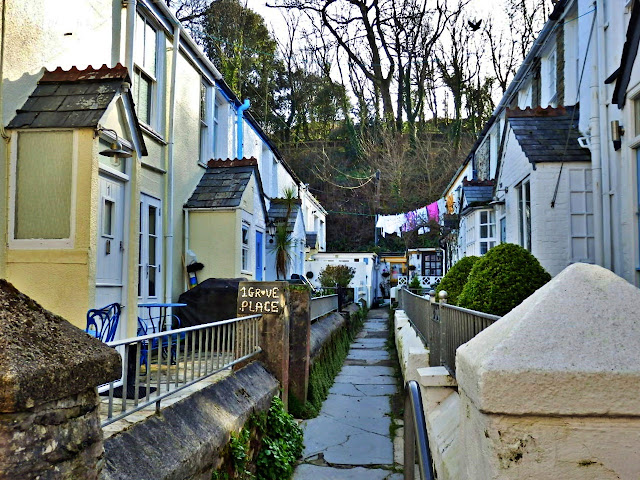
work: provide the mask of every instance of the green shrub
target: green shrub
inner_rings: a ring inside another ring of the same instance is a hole
[[[411,281],[408,286],[411,290],[417,290],[422,288],[421,282],[420,281],[417,275],[413,277],[412,277]]]
[[[474,264],[481,257],[473,256],[468,256],[462,258],[450,268],[436,288],[436,297],[442,289],[448,293],[448,303],[455,305],[457,305],[459,295],[467,281],[470,272]]]
[[[327,265],[319,274],[318,279],[322,287],[332,287],[336,286],[347,287],[355,274],[355,269],[344,265],[332,266],[334,265]]]
[[[544,269],[533,255],[521,246],[505,243],[493,248],[477,261],[471,270],[467,281],[458,299],[459,306],[496,315],[504,315],[518,305],[535,291],[549,281],[552,277]]]

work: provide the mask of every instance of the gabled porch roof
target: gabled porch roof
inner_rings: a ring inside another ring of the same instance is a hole
[[[264,198],[257,160],[251,156],[251,158],[219,160],[209,160],[207,169],[190,197],[185,204],[183,208],[194,209],[235,208],[240,206],[244,192],[252,176],[255,175],[257,186],[260,192],[260,199]],[[262,207],[266,219],[266,208],[262,199]]]
[[[544,162],[570,162],[575,161],[590,162],[591,158],[589,149],[580,146],[578,138],[582,136],[578,129],[579,113],[579,106],[572,106],[552,108],[552,107],[545,108],[507,109],[508,121],[520,146],[530,162],[534,164]]]
[[[52,71],[45,70],[44,74],[22,108],[18,109],[15,117],[10,122],[7,128],[82,128],[89,127],[96,128],[115,97],[120,94],[127,95],[132,106],[133,100],[129,88],[123,88],[125,83],[132,85],[127,68],[118,63],[115,67],[103,66],[97,69],[90,66],[83,70],[73,67],[67,71],[59,67]],[[142,133],[134,111],[131,111],[135,119],[135,133],[141,148],[140,155],[146,156],[147,152]]]

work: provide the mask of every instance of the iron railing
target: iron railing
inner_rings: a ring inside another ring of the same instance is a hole
[[[416,466],[422,480],[434,480],[433,462],[431,458],[424,411],[419,384],[413,380],[406,383],[405,392],[404,421],[404,480],[414,480]],[[417,464],[416,461],[416,451],[417,453]]]
[[[455,306],[444,303],[435,303],[426,298],[414,294],[403,288],[399,293],[399,307],[405,311],[416,331],[428,347],[431,366],[445,366],[455,378],[455,356],[457,348],[470,340],[501,317]]]
[[[310,311],[311,321],[312,323],[318,319],[334,311],[338,311],[339,305],[339,298],[338,294],[334,294],[313,298],[311,300]]]
[[[237,318],[110,342],[107,344],[117,349],[123,357],[123,374],[121,379],[110,383],[102,394],[108,396],[107,418],[102,421],[103,427],[155,403],[159,413],[161,400],[177,392],[240,362],[246,361],[261,352],[259,344],[259,321],[261,314]]]

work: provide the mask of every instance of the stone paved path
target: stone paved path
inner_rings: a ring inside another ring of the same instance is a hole
[[[394,461],[393,443],[390,436],[391,412],[389,396],[396,393],[396,384],[390,358],[384,346],[388,335],[388,309],[370,310],[363,329],[354,342],[344,365],[328,395],[317,418],[303,422],[305,445],[302,463],[295,469],[294,480],[402,480],[402,474],[393,473]]]

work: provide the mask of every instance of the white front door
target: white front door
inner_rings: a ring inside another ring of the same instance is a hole
[[[141,193],[140,212],[139,251],[138,274],[138,291],[139,303],[159,302],[162,298],[163,288],[161,271],[162,247],[161,200]]]
[[[124,228],[125,196],[125,186],[123,182],[117,179],[101,174],[99,179],[100,189],[100,199],[98,221],[97,262],[96,281],[96,294],[95,307],[99,308],[114,303],[122,304],[123,294],[123,264],[125,245],[123,234]]]

